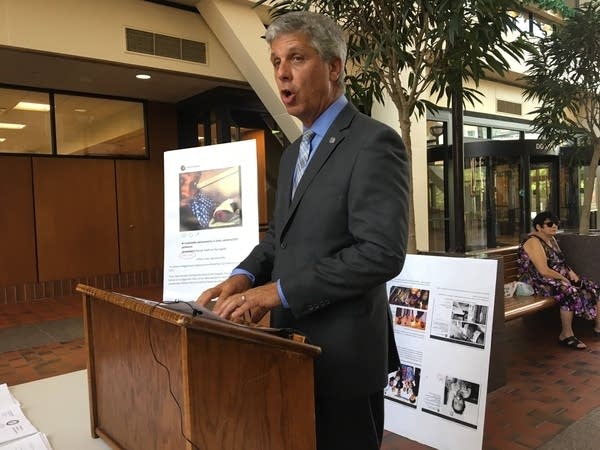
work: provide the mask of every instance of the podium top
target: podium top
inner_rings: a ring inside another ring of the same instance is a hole
[[[291,351],[299,352],[314,357],[321,353],[320,347],[278,336],[281,330],[277,329],[256,327],[235,323],[221,318],[215,315],[209,310],[198,305],[185,302],[169,302],[165,303],[158,301],[146,299],[116,292],[111,292],[80,283],[76,287],[76,291],[99,300],[109,303],[121,308],[182,327],[199,330],[210,333],[277,347],[283,347]]]

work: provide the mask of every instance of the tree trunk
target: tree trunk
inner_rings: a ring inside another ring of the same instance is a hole
[[[414,207],[413,188],[413,180],[414,178],[412,168],[412,155],[411,126],[410,117],[406,116],[398,107],[399,115],[399,121],[402,139],[406,148],[410,178],[409,182],[408,217],[408,228],[407,251],[408,254],[415,254],[417,251],[416,244],[415,221]]]
[[[592,196],[596,174],[596,172],[600,158],[600,142],[595,142],[591,161],[589,167],[585,170],[584,195],[584,199],[580,215],[579,228],[579,234],[589,234],[589,227],[591,204]]]

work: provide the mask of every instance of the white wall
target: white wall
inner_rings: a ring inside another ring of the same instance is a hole
[[[241,81],[246,80],[199,14],[139,0],[0,0],[0,45],[129,64]],[[128,52],[126,50],[125,27],[207,43],[208,65]]]
[[[197,6],[208,25],[247,80],[250,85],[289,140],[292,141],[299,137],[302,129],[300,121],[294,118],[287,113],[280,99],[279,92],[274,79],[268,44],[262,37],[265,31],[264,25],[256,10],[249,3],[244,1],[202,0]]]
[[[426,134],[426,118],[418,119],[413,116],[411,128],[412,158],[411,164],[412,168],[413,202],[415,211],[415,223],[416,245],[418,250],[424,251],[428,250],[428,213],[427,207],[428,203],[427,194],[427,157]],[[386,94],[384,97],[384,104],[374,103],[372,110],[372,117],[384,123],[395,129],[400,135],[400,129],[397,109],[391,99]]]

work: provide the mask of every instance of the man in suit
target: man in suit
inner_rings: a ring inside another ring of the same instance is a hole
[[[204,305],[217,298],[213,311],[225,318],[238,319],[250,311],[255,322],[270,310],[271,326],[292,328],[306,334],[310,343],[322,347],[322,353],[315,361],[316,433],[318,450],[374,450],[380,448],[383,431],[383,392],[389,373],[398,369],[399,361],[394,340],[385,283],[401,271],[405,257],[409,172],[405,149],[400,136],[392,129],[360,113],[344,96],[344,68],[346,45],[340,27],[328,17],[310,12],[294,12],[279,17],[267,28],[266,37],[281,99],[290,114],[301,120],[305,131],[311,129],[309,162],[302,174],[302,139],[291,144],[281,159],[274,216],[264,238],[226,281],[202,293],[197,302]]]

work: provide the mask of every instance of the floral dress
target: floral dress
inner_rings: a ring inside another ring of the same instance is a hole
[[[597,314],[597,303],[600,298],[600,286],[595,282],[580,276],[580,282],[569,285],[557,279],[542,276],[537,270],[522,245],[529,239],[536,238],[541,242],[546,255],[548,267],[568,278],[569,268],[561,251],[552,247],[537,236],[530,236],[520,244],[518,261],[519,279],[533,287],[536,295],[554,297],[562,310],[573,311],[576,316],[594,320]]]

